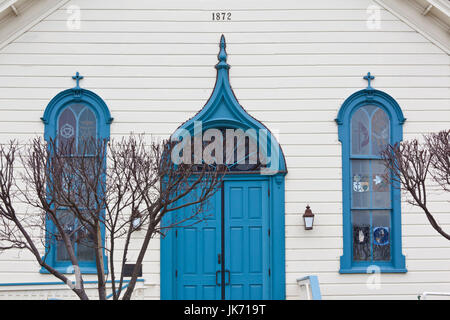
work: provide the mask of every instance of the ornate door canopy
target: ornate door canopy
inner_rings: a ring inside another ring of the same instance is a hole
[[[215,86],[211,95],[204,107],[192,118],[181,125],[172,136],[172,140],[182,137],[186,131],[193,136],[199,133],[197,127],[201,125],[201,132],[210,129],[215,128],[220,129],[224,128],[241,129],[245,131],[249,130],[257,133],[255,140],[261,139],[261,134],[265,135],[264,139],[268,143],[262,143],[264,151],[269,159],[270,163],[267,168],[266,172],[272,174],[287,172],[284,156],[281,148],[275,138],[267,127],[246,112],[244,108],[239,103],[231,87],[229,79],[229,72],[230,66],[227,62],[226,44],[224,35],[222,35],[219,43],[220,50],[218,56],[219,62],[214,66],[217,70],[217,74]]]

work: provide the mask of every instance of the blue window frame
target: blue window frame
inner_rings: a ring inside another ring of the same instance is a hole
[[[393,144],[402,140],[402,126],[405,119],[398,103],[390,96],[383,92],[372,88],[369,80],[369,85],[366,89],[358,91],[345,100],[338,114],[336,121],[339,128],[339,137],[342,147],[343,214],[343,254],[340,260],[340,273],[368,273],[377,270],[388,273],[397,273],[406,272],[405,259],[402,253],[401,236],[401,196],[399,186],[386,182],[385,176],[386,172],[380,154],[387,144]]]
[[[112,120],[108,107],[100,97],[91,91],[79,87],[79,81],[84,78],[78,74],[72,78],[77,81],[75,87],[61,92],[52,99],[46,108],[42,120],[45,125],[44,138],[47,142],[51,140],[57,141],[58,146],[70,142],[71,150],[66,149],[70,156],[82,153],[88,156],[90,150],[81,150],[82,146],[89,148],[89,139],[110,140],[110,126]],[[57,270],[64,273],[74,273],[73,267],[64,246],[57,236],[54,224],[47,219],[46,228],[46,261]],[[93,240],[83,234],[83,229],[80,229],[71,236],[79,264],[82,273],[97,273],[95,258],[92,246],[88,245]],[[65,228],[69,232],[78,229],[76,220],[64,207],[57,212],[65,223]],[[101,228],[103,245],[105,240],[105,229],[104,224]],[[107,262],[105,253],[103,250],[104,266],[107,273]],[[40,273],[49,273],[45,268],[41,268]]]

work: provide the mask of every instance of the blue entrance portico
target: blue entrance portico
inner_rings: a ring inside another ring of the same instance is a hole
[[[182,130],[194,136],[197,124],[201,122],[202,130],[229,128],[255,132],[254,140],[260,139],[261,132],[266,134],[264,143],[258,146],[270,161],[265,166],[264,170],[247,171],[243,170],[229,171],[223,180],[222,186],[210,200],[207,212],[202,213],[204,217],[201,222],[182,227],[171,229],[161,241],[161,299],[228,299],[232,300],[259,299],[285,299],[285,176],[287,172],[284,156],[280,147],[270,132],[264,125],[248,114],[238,102],[230,86],[225,40],[223,35],[220,42],[219,62],[216,66],[217,76],[215,87],[211,96],[205,106],[192,118],[180,126],[174,135],[181,135]],[[189,212],[176,212],[178,217],[186,216]],[[170,224],[170,219],[174,219],[175,215],[165,217],[166,223]]]

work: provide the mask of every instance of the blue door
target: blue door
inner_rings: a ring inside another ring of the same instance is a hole
[[[268,181],[248,181],[224,181],[222,189],[216,192],[199,221],[195,220],[188,222],[188,226],[178,229],[176,233],[176,258],[175,265],[176,299],[206,299],[210,300],[223,299],[241,300],[246,299],[270,299],[270,287],[269,283],[270,271],[269,254],[270,250],[268,185]],[[184,208],[181,214],[185,218],[192,214],[192,208]]]
[[[175,275],[176,295],[175,299],[188,300],[216,300],[221,299],[221,289],[217,284],[220,274],[216,271],[220,270],[220,265],[218,262],[218,255],[221,251],[221,200],[222,194],[219,189],[212,197],[206,207],[205,211],[198,215],[199,220],[195,218],[189,219],[194,214],[192,206],[183,208],[178,214],[178,221],[187,220],[183,225],[187,226],[179,228],[175,231],[176,236]]]
[[[225,263],[225,298],[233,300],[254,300],[269,299],[269,250],[270,246],[269,239],[269,218],[268,181],[227,181],[225,185],[224,201]]]

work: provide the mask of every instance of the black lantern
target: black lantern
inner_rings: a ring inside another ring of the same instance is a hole
[[[309,205],[307,205],[306,208],[305,212],[303,215],[305,230],[309,230],[313,229],[314,217],[314,215],[311,210]]]

